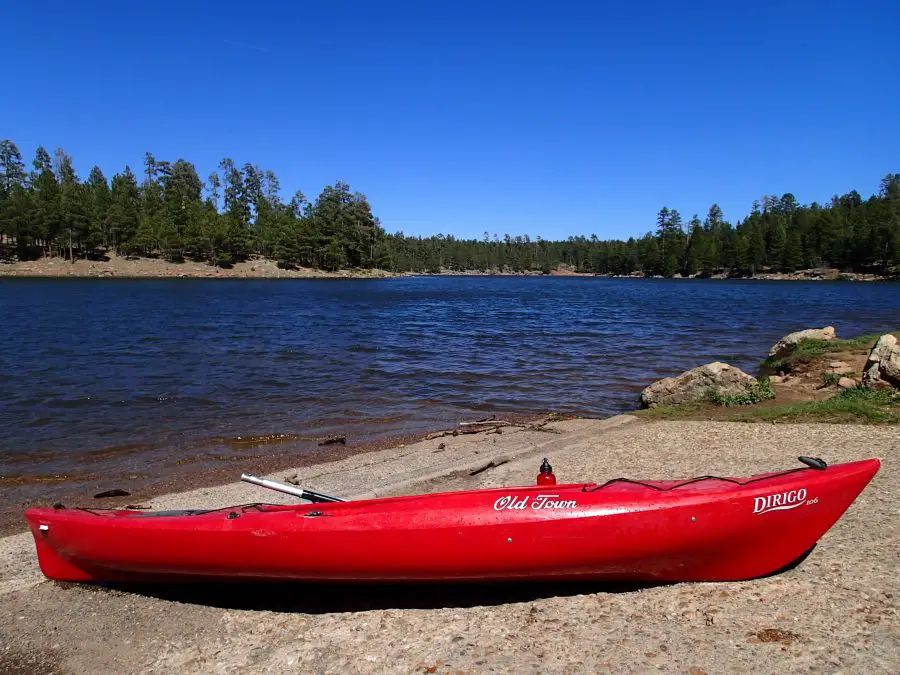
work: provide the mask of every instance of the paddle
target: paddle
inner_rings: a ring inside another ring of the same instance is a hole
[[[250,483],[265,488],[291,495],[314,503],[343,502],[347,500],[288,485],[260,477],[253,474],[247,474],[245,473],[241,475],[241,481]]]

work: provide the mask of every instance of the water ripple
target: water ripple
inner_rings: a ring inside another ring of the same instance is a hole
[[[843,336],[894,328],[900,302],[897,285],[528,278],[411,278],[334,283],[205,280],[92,282],[79,280],[0,280],[0,304],[4,341],[0,356],[0,475],[23,475],[40,464],[40,474],[75,472],[84,461],[104,471],[163,469],[185,458],[230,456],[233,444],[307,444],[315,451],[314,438],[333,431],[362,437],[418,431],[484,412],[539,412],[550,409],[603,417],[632,407],[642,385],[705,362],[722,359],[752,372],[767,348],[785,332],[833,323]]]

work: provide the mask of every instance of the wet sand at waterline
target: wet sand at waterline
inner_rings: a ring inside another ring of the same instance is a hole
[[[305,585],[247,587],[117,589],[47,582],[38,573],[29,534],[0,539],[0,672],[120,672],[223,673],[237,670],[339,673],[555,672],[562,673],[633,672],[900,672],[900,577],[897,572],[900,537],[897,498],[900,493],[900,433],[896,428],[841,425],[773,425],[700,422],[656,422],[618,416],[609,420],[571,420],[550,424],[558,433],[509,429],[500,434],[445,437],[296,470],[303,485],[350,498],[532,483],[541,457],[550,456],[559,481],[603,481],[611,477],[674,478],[706,474],[741,475],[793,468],[798,454],[820,456],[833,464],[873,456],[883,459],[879,474],[802,565],[779,575],[749,582],[669,585],[638,588],[577,584],[352,587]],[[164,496],[153,501],[154,508],[211,507],[261,500],[281,502],[281,496],[242,483]],[[471,474],[493,460],[499,466]],[[274,473],[276,480],[295,472]]]

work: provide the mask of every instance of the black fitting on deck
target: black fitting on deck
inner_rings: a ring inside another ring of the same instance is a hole
[[[800,462],[813,469],[823,471],[827,468],[827,463],[823,460],[821,458],[804,456],[801,456],[797,458]]]

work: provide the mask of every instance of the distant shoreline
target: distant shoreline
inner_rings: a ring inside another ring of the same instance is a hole
[[[85,278],[156,279],[179,278],[240,279],[377,279],[426,276],[490,277],[535,276],[616,278],[621,279],[662,279],[662,276],[648,276],[638,273],[624,275],[578,272],[562,267],[546,274],[540,271],[486,271],[394,272],[378,269],[345,269],[330,271],[304,267],[282,268],[273,259],[255,258],[226,267],[215,267],[203,262],[190,261],[176,263],[157,258],[132,258],[110,255],[107,260],[93,260],[77,259],[73,262],[61,257],[47,257],[29,261],[0,261],[0,277],[37,278]],[[677,274],[673,279],[800,281],[882,281],[897,280],[895,276],[855,273],[844,273],[831,269],[815,269],[786,273],[762,273],[750,276],[732,277],[721,274],[706,276],[697,275],[686,277]]]
[[[297,267],[292,269],[281,269],[274,260],[256,258],[227,267],[215,267],[203,262],[190,261],[175,263],[156,258],[132,258],[110,255],[108,260],[91,260],[77,259],[73,262],[61,257],[46,257],[31,261],[0,262],[0,277],[47,278],[113,278],[130,279],[141,278],[156,279],[179,278],[242,279],[272,279],[355,278],[374,279],[400,276],[399,274],[382,270],[340,270],[332,272],[310,268]]]

